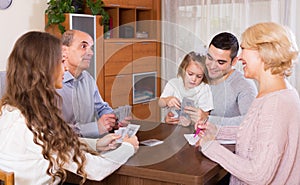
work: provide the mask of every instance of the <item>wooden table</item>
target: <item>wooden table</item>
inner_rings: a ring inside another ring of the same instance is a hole
[[[193,133],[193,127],[186,127],[164,124],[138,122],[142,126],[137,134],[140,141],[153,138],[163,140],[165,143],[155,146],[141,146],[136,154],[123,166],[111,175],[106,178],[101,182],[87,180],[86,184],[117,185],[177,185],[182,184],[189,185],[214,184],[228,173],[219,165],[205,157],[198,149],[188,144],[183,135],[187,133]],[[81,178],[69,172],[67,182],[78,183]],[[233,152],[234,146],[229,144],[228,146]]]

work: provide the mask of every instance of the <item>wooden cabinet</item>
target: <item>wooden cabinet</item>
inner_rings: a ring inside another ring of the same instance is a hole
[[[117,107],[125,105],[131,105],[132,103],[132,75],[119,75],[115,76],[109,76],[105,77],[105,82],[104,80],[105,86],[105,94],[104,98],[106,102],[107,102],[113,107]]]
[[[123,0],[104,0],[105,8],[110,17],[109,31],[105,33],[104,46],[104,65],[103,74],[105,91],[102,97],[114,108],[119,106],[128,104],[132,106],[132,110],[133,118],[139,120],[144,120],[156,122],[160,122],[160,113],[156,98],[160,96],[160,47],[160,12],[161,2],[158,0],[133,0],[129,1]],[[97,80],[101,80],[100,76]]]
[[[156,122],[160,120],[160,115],[159,113],[156,99],[160,91],[158,84],[158,70],[157,60],[159,60],[157,54],[157,48],[158,42],[154,40],[126,40],[122,39],[118,40],[112,40],[108,39],[104,41],[104,77],[104,94],[101,96],[114,108],[124,105],[132,105],[133,109],[132,111],[134,119],[152,121]]]
[[[153,39],[158,40],[160,33],[160,0],[145,0],[119,1],[116,0],[112,1],[106,0],[108,1],[104,1],[105,5],[106,5],[105,9],[108,13],[110,17],[109,32],[109,38],[129,38],[133,39],[136,38]]]
[[[143,42],[138,42],[133,44],[133,73],[139,73],[144,72],[157,71],[157,52],[156,54],[157,46],[156,48],[157,42],[145,41]]]
[[[152,122],[158,122],[161,121],[156,119],[158,119],[158,115],[160,115],[160,109],[158,108],[158,104],[157,100],[153,100],[146,103],[142,103],[133,105],[132,111],[133,117],[133,119],[140,120],[146,120]]]
[[[132,74],[132,65],[131,63],[133,58],[132,57],[132,47],[133,47],[131,42],[115,42],[111,43],[108,42],[104,43],[104,62],[105,60],[104,67],[104,75],[106,76],[124,74]]]

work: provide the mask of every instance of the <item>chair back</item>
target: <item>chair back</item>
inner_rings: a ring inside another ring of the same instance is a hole
[[[14,185],[14,172],[8,172],[0,169],[0,185],[3,183],[5,184],[3,185]]]

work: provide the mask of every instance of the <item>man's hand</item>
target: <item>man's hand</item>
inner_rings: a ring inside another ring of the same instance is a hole
[[[126,117],[122,120],[118,122],[118,126],[121,127],[126,127],[129,123],[130,125],[130,121],[132,120],[132,117],[131,116],[128,116]]]
[[[204,112],[202,109],[189,106],[187,106],[184,108],[184,112],[188,114],[190,116],[192,121],[196,123],[201,120],[203,120],[207,119],[207,118],[209,114],[208,112]]]
[[[180,116],[179,118],[180,120],[179,124],[182,126],[186,127],[190,125],[192,121],[189,119],[188,119],[184,116]]]
[[[99,118],[97,122],[100,135],[112,130],[116,123],[116,118],[115,114],[105,114],[103,115]]]
[[[110,150],[115,149],[117,145],[116,142],[117,139],[121,138],[121,135],[116,135],[118,134],[110,133],[112,134],[108,134],[101,138],[97,140],[96,146],[96,150],[99,151],[106,151]]]

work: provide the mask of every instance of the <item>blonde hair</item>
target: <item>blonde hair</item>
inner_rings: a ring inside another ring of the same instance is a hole
[[[185,76],[186,69],[192,60],[193,61],[198,63],[196,64],[199,64],[203,70],[204,74],[202,75],[204,75],[202,80],[204,83],[208,83],[206,68],[205,64],[206,56],[204,55],[202,55],[193,51],[192,51],[185,55],[185,56],[180,65],[178,69],[177,76],[178,77],[184,78]]]
[[[257,49],[265,65],[265,70],[270,69],[271,73],[274,75],[278,74],[288,76],[291,74],[292,62],[296,58],[298,54],[298,50],[296,45],[293,41],[292,33],[286,28],[276,23],[270,22],[263,23],[259,23],[252,26],[246,29],[246,30],[242,35],[242,41],[241,46],[242,48]]]

